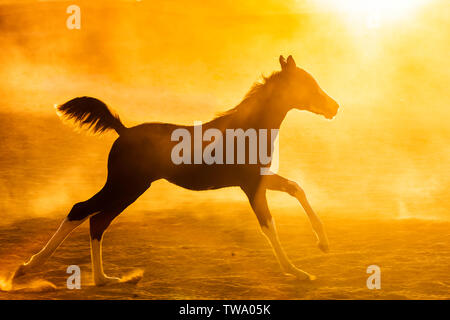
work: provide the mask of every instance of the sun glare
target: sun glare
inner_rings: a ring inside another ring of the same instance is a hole
[[[326,7],[339,12],[347,16],[353,20],[360,20],[365,21],[368,27],[379,27],[383,22],[396,20],[406,17],[423,4],[431,0],[320,0],[321,7]]]

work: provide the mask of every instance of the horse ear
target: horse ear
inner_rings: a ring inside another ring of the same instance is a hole
[[[281,67],[282,71],[283,70],[286,68],[287,64],[285,58],[281,55],[280,54],[279,60]]]
[[[292,56],[293,55],[289,55],[289,57],[287,59],[286,66],[288,69],[292,69],[296,68],[296,64]]]

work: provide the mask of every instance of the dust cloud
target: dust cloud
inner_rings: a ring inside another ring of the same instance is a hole
[[[66,25],[68,1],[0,1],[0,97],[0,209],[3,223],[26,217],[46,217],[66,214],[73,203],[87,199],[102,187],[106,177],[106,161],[109,148],[115,138],[114,134],[94,137],[79,133],[61,123],[52,106],[80,95],[94,96],[104,101],[118,112],[128,127],[148,120],[192,124],[194,120],[205,121],[237,104],[255,81],[279,68],[277,56],[293,54],[298,65],[314,75],[321,87],[342,105],[337,118],[331,122],[310,113],[290,111],[280,131],[280,174],[297,181],[303,186],[315,208],[324,215],[394,218],[448,219],[450,203],[447,195],[450,185],[449,167],[450,159],[449,95],[450,65],[447,54],[450,50],[449,6],[447,1],[434,0],[399,20],[392,19],[374,28],[350,22],[329,8],[310,7],[307,1],[223,1],[208,5],[201,1],[173,1],[115,1],[101,2],[76,1],[81,8],[82,20],[81,30],[67,30]],[[156,183],[132,207],[142,210],[199,205],[204,202],[246,201],[238,189],[201,192],[186,191],[162,181]],[[292,207],[298,204],[288,196],[270,192],[269,199],[272,207]]]

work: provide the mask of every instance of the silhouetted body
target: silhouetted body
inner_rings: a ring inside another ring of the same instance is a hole
[[[267,236],[284,271],[303,279],[313,277],[298,269],[288,260],[280,246],[273,221],[267,206],[265,191],[269,189],[287,192],[298,199],[308,215],[319,241],[319,246],[323,251],[328,251],[328,241],[320,220],[310,206],[303,191],[296,183],[275,174],[269,175],[261,175],[261,168],[265,168],[271,164],[248,164],[249,142],[246,143],[246,164],[223,164],[189,163],[175,164],[171,158],[173,148],[180,142],[172,140],[172,133],[177,129],[186,129],[194,137],[194,126],[182,126],[164,123],[146,123],[127,129],[117,116],[112,113],[104,103],[94,98],[82,97],[73,99],[58,107],[58,111],[63,116],[87,126],[95,132],[113,129],[120,135],[111,148],[108,160],[108,176],[104,187],[89,200],[75,204],[58,231],[43,249],[17,270],[16,276],[19,276],[35,266],[45,261],[70,232],[90,216],[90,227],[94,282],[99,285],[120,281],[116,278],[111,278],[104,275],[101,260],[101,243],[102,235],[113,219],[150,187],[153,181],[164,179],[181,187],[193,190],[204,190],[235,186],[240,187],[247,196],[265,235]],[[201,126],[204,133],[207,129],[218,129],[225,138],[227,129],[253,129],[257,130],[262,129],[279,129],[288,111],[294,108],[313,112],[331,119],[337,112],[338,106],[336,102],[323,92],[312,77],[305,71],[297,67],[290,55],[287,61],[280,57],[282,71],[274,73],[263,82],[255,85],[240,104],[233,109]],[[266,139],[266,149],[271,153],[273,149],[273,139]],[[228,155],[223,141],[223,159]],[[190,153],[194,154],[194,142]],[[204,146],[211,142],[202,142]]]

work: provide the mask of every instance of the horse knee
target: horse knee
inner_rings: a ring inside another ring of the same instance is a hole
[[[304,191],[296,182],[292,181],[288,181],[286,185],[286,191],[292,196],[302,199],[306,198],[306,195]]]
[[[262,221],[260,221],[260,223],[261,231],[264,233],[262,234],[268,235],[272,233],[273,225],[273,221],[272,217],[267,217]]]
[[[299,186],[298,187],[295,194],[296,197],[301,200],[305,200],[306,199],[306,195],[303,189]]]

